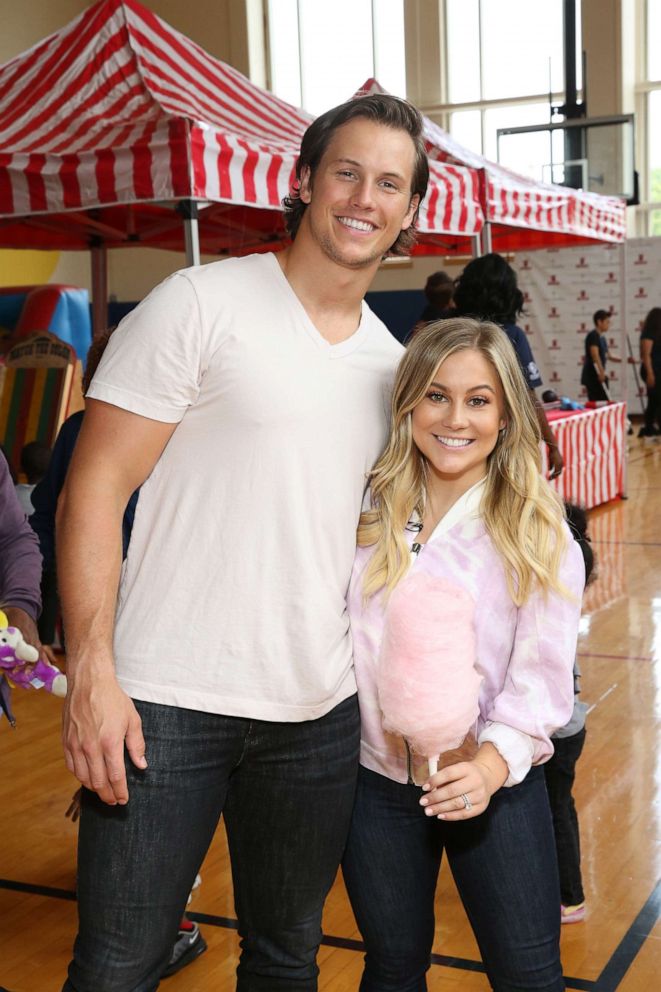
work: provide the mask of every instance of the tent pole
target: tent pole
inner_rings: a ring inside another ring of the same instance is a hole
[[[480,234],[472,235],[470,239],[471,243],[471,253],[473,258],[477,258],[481,255],[481,251]]]
[[[492,252],[492,242],[491,225],[487,220],[481,232],[481,240],[482,254],[488,254]]]
[[[181,200],[177,206],[178,211],[182,215],[184,222],[185,244],[186,260],[187,266],[195,266],[200,265],[200,254],[197,201],[192,200]]]
[[[98,242],[93,243],[91,247],[91,275],[92,297],[92,326],[93,338],[97,338],[107,330],[108,320],[107,306],[108,300],[107,248],[99,238]]]

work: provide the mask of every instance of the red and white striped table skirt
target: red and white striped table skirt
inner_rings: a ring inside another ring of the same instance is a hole
[[[565,500],[580,504],[588,509],[626,494],[626,403],[613,403],[603,407],[578,411],[552,411],[547,414],[564,460],[564,469],[560,477],[550,483]],[[543,445],[543,468],[546,476],[548,470],[547,445]]]

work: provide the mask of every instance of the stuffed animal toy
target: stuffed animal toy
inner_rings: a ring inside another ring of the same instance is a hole
[[[62,697],[66,696],[67,686],[66,676],[55,666],[48,663],[41,659],[36,648],[26,643],[19,629],[8,625],[8,619],[0,609],[0,672],[6,676],[12,684],[26,688],[31,687],[36,689],[43,688],[54,695]]]

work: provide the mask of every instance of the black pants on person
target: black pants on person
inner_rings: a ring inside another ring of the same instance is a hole
[[[605,401],[609,401],[610,398],[608,394],[608,379],[606,379],[605,383],[602,383],[597,380],[585,383],[588,395],[588,400],[594,402]]]
[[[562,903],[566,906],[572,906],[584,902],[584,896],[580,865],[580,842],[578,818],[572,793],[576,764],[583,750],[586,732],[584,728],[576,734],[569,737],[553,739],[554,755],[543,765],[551,809],[558,862]]]

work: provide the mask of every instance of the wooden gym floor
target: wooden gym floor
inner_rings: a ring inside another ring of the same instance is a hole
[[[587,592],[579,644],[583,673],[583,698],[590,706],[587,743],[578,767],[576,793],[582,836],[584,878],[588,908],[585,922],[562,927],[563,962],[568,989],[592,992],[647,992],[660,987],[661,949],[659,857],[661,770],[657,756],[659,716],[661,712],[661,447],[630,437],[629,500],[601,506],[590,514],[590,528],[600,576]],[[65,769],[59,744],[59,702],[45,694],[13,692],[18,728],[13,733],[4,720],[0,722],[0,984],[13,992],[60,992],[76,928],[75,883],[76,827],[63,815],[76,785]],[[199,922],[209,946],[205,955],[160,986],[168,992],[232,992],[238,945],[224,832],[220,827],[202,869],[202,884],[193,895],[190,915]],[[485,992],[488,988],[476,947],[450,877],[444,867],[438,894],[438,920],[434,962],[429,974],[429,992]],[[339,877],[327,902],[324,920],[325,941],[319,956],[321,992],[356,992],[361,971],[360,938]]]

